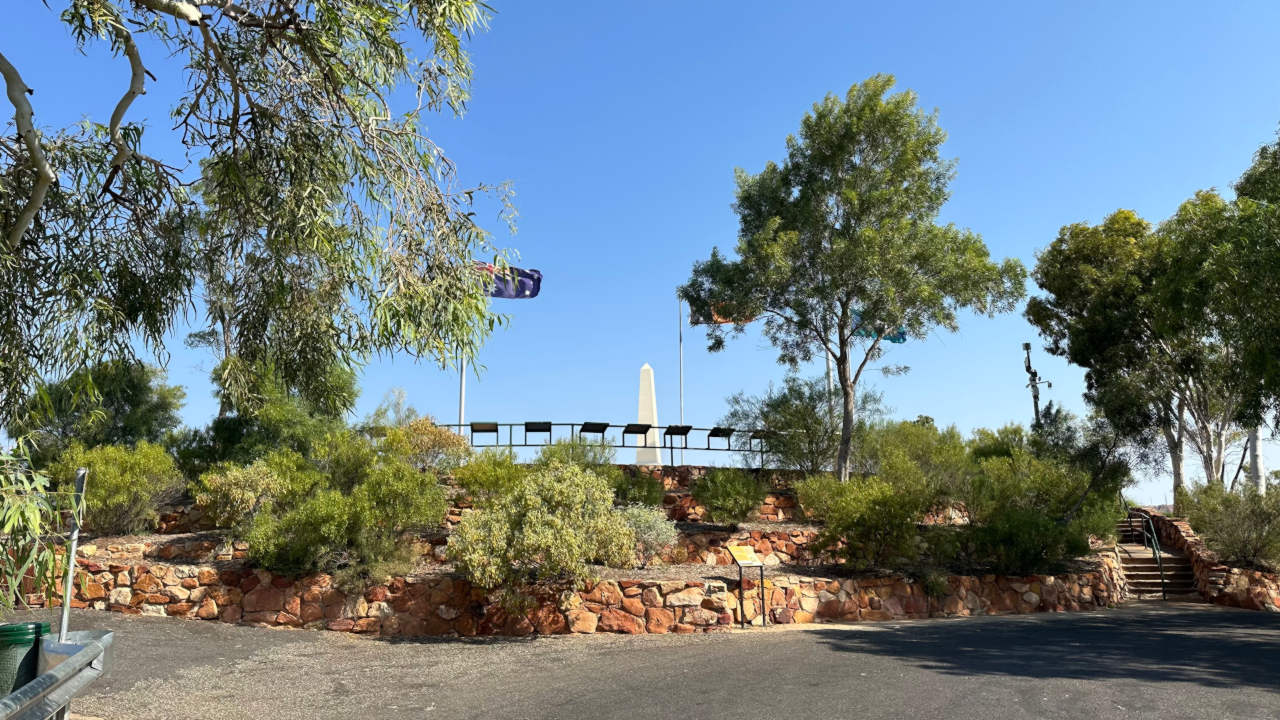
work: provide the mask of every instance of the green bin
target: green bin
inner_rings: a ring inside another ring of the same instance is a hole
[[[46,622],[0,623],[0,695],[6,695],[20,688],[35,679],[38,674],[40,639],[50,634],[50,624]]]

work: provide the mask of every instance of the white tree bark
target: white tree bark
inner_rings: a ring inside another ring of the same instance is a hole
[[[1248,445],[1249,479],[1259,494],[1265,494],[1267,489],[1262,457],[1260,447],[1260,435],[1259,428],[1254,427],[1249,430]]]
[[[1173,496],[1176,504],[1177,498],[1184,487],[1184,474],[1183,470],[1184,450],[1184,441],[1185,425],[1180,414],[1172,425],[1166,425],[1161,428],[1164,435],[1169,456],[1173,482]]]
[[[116,147],[116,155],[112,158],[111,167],[117,171],[122,168],[125,162],[135,154],[125,141],[120,129],[127,111],[136,98],[145,93],[145,70],[132,34],[121,26],[117,30],[117,34],[123,45],[125,54],[129,61],[131,70],[130,86],[118,102],[110,118],[109,125],[109,135],[111,143]]]
[[[15,125],[19,136],[27,149],[31,163],[36,172],[36,178],[31,194],[14,224],[8,231],[7,239],[9,248],[16,248],[38,212],[55,177],[40,144],[40,136],[33,124],[33,111],[28,99],[31,89],[26,86],[17,70],[4,55],[0,52],[0,74],[4,78],[8,97],[15,109]]]
[[[200,9],[196,5],[178,0],[133,0],[138,4],[154,11],[170,15],[176,18],[187,22],[192,25],[199,25],[203,19],[203,15]]]

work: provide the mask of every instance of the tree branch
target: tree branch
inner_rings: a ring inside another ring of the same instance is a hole
[[[36,178],[30,197],[8,234],[7,242],[10,249],[17,248],[43,202],[50,186],[56,178],[40,145],[40,137],[33,124],[33,111],[27,97],[32,91],[26,86],[16,68],[0,52],[0,73],[5,79],[8,98],[15,108],[15,123],[18,134],[27,148],[30,163],[36,172]]]
[[[134,0],[135,3],[154,11],[170,15],[193,25],[200,25],[205,16],[196,5],[180,0]]]
[[[111,169],[104,187],[109,187],[112,181],[122,168],[125,162],[136,154],[124,140],[120,128],[127,110],[136,98],[145,93],[145,70],[132,35],[122,24],[117,24],[116,33],[123,46],[125,54],[129,60],[131,71],[130,85],[115,107],[109,121],[109,133],[110,141],[116,148],[116,153],[111,162]]]

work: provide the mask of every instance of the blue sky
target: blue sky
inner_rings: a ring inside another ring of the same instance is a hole
[[[465,119],[433,118],[430,132],[460,166],[463,182],[512,182],[520,215],[518,234],[509,237],[495,218],[485,218],[500,244],[520,251],[520,264],[545,273],[542,295],[533,301],[498,301],[512,322],[482,349],[482,376],[468,378],[468,419],[630,420],[636,416],[638,369],[647,361],[656,371],[660,421],[677,420],[676,288],[713,246],[732,249],[737,227],[731,205],[734,167],[755,171],[784,155],[784,140],[813,102],[878,72],[896,74],[900,88],[913,88],[950,136],[943,152],[959,161],[952,196],[941,217],[982,234],[994,257],[1016,256],[1028,265],[1065,223],[1097,221],[1122,206],[1158,222],[1199,188],[1228,188],[1280,123],[1280,57],[1273,51],[1280,5],[1258,1],[1215,8],[1199,3],[943,4],[726,2],[618,4],[498,2],[490,31],[473,39],[474,99]],[[905,377],[870,378],[898,417],[926,414],[966,430],[1030,418],[1020,343],[1038,339],[1019,313],[993,319],[962,317],[960,331],[897,347],[884,361],[912,367]],[[98,47],[79,57],[55,16],[37,1],[10,8],[0,42],[33,88],[38,121],[49,127],[87,116],[104,123],[127,80],[127,66]],[[766,340],[751,332],[711,355],[697,329],[685,331],[685,421],[709,426],[724,413],[726,396],[740,390],[759,392],[786,374]],[[413,406],[449,422],[456,418],[457,373],[395,357],[375,360],[362,376],[361,415],[393,387],[404,387]],[[175,149],[167,112],[183,80],[175,62],[143,53],[157,79],[131,116],[150,120],[148,145],[160,155]],[[212,360],[181,346],[182,328],[170,346],[169,379],[189,387],[187,422],[204,424],[216,410],[207,378]],[[1039,351],[1035,365],[1054,384],[1042,397],[1081,411],[1082,373]],[[1163,502],[1168,480],[1146,480],[1132,494],[1142,501]],[[1280,454],[1269,448],[1270,468],[1280,466]]]

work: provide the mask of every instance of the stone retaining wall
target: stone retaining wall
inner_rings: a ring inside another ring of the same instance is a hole
[[[757,581],[744,581],[740,606],[736,581],[605,580],[577,590],[538,589],[528,595],[530,609],[514,613],[504,609],[496,596],[451,575],[399,578],[356,594],[343,593],[326,574],[291,579],[262,570],[228,567],[83,561],[79,567],[73,606],[125,613],[398,636],[559,634],[564,633],[687,633],[723,630],[742,620],[760,625],[763,613]],[[1006,577],[951,576],[930,595],[924,585],[901,577],[837,579],[791,575],[765,578],[763,610],[771,623],[801,623],[825,620],[879,620],[1093,609],[1112,605],[1122,599],[1113,562],[1102,556],[1097,570],[1056,576]],[[42,597],[27,597],[29,603],[39,606]]]
[[[1151,508],[1141,508],[1151,519],[1162,548],[1174,548],[1187,556],[1194,570],[1197,589],[1205,599],[1216,604],[1249,609],[1280,612],[1280,577],[1273,573],[1231,567],[1221,563],[1218,557],[1193,530],[1185,519],[1169,517]]]
[[[662,553],[661,558],[665,564],[702,564],[712,566],[726,566],[734,564],[727,548],[733,546],[751,546],[767,566],[784,564],[801,565],[817,565],[825,559],[815,553],[813,544],[819,532],[813,529],[791,529],[787,530],[757,530],[682,532],[679,541]]]

